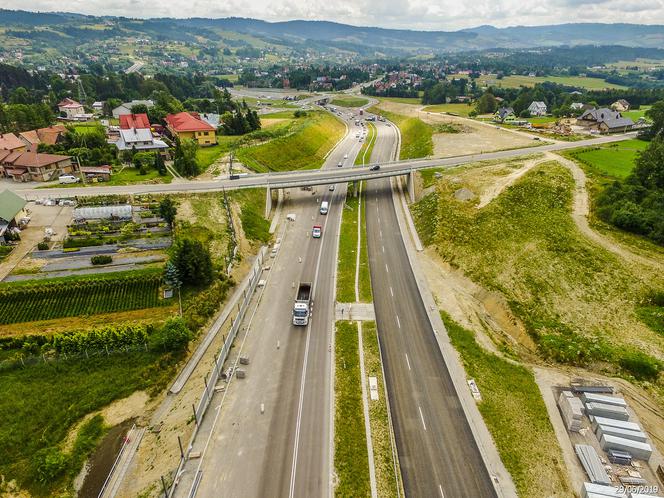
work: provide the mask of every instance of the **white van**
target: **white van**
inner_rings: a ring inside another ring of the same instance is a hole
[[[67,184],[78,183],[81,179],[73,175],[67,175],[63,175],[59,176],[59,183],[62,184]]]
[[[328,213],[329,209],[329,205],[328,201],[324,201],[321,203],[320,210],[320,214],[325,215]]]

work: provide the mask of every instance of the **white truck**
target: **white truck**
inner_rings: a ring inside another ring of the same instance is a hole
[[[293,325],[300,326],[304,326],[308,325],[310,315],[311,299],[311,293],[312,285],[308,282],[300,282],[297,291],[293,311],[293,320],[292,318]]]
[[[329,209],[329,202],[327,201],[323,201],[321,204],[320,209],[319,211],[321,215],[325,215],[328,213]]]

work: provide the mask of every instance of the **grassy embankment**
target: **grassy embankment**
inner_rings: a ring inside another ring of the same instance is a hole
[[[369,100],[363,97],[347,96],[340,96],[334,98],[330,103],[331,105],[349,108],[361,107],[367,104]]]
[[[366,138],[362,144],[361,148],[355,160],[355,165],[361,165],[368,164],[370,160],[377,136],[375,124],[369,123],[368,122],[367,127],[368,132]]]
[[[431,105],[424,107],[423,111],[427,112],[438,113],[446,113],[459,116],[468,117],[469,113],[474,110],[474,104],[458,103],[450,103],[448,104],[439,104]]]
[[[467,184],[467,172],[454,172],[460,183],[438,181],[438,191],[427,196],[414,206],[414,216],[422,241],[427,245],[434,245],[441,256],[485,288],[502,294],[536,343],[540,354],[548,359],[587,367],[601,372],[657,382],[661,364],[653,356],[662,356],[662,338],[638,318],[638,302],[664,288],[664,277],[653,269],[632,266],[591,243],[578,232],[570,215],[574,182],[568,170],[555,163],[545,163],[529,172],[487,206],[477,211],[473,204],[455,200],[452,192]]]
[[[376,322],[363,322],[363,347],[366,377],[377,377],[378,400],[369,400],[369,415],[376,473],[376,484],[379,497],[403,495],[403,491],[398,472],[395,472],[395,464],[391,439],[389,419],[377,333]],[[396,489],[401,489],[400,493]]]
[[[460,354],[467,376],[475,379],[482,396],[479,409],[495,441],[502,460],[515,483],[519,496],[530,497],[550,496],[551,489],[566,495],[571,493],[561,452],[543,400],[531,370],[523,366],[499,357],[481,348],[475,340],[473,332],[465,329],[453,321],[443,312],[442,317],[452,344]]]
[[[632,171],[638,153],[647,147],[648,142],[636,139],[632,139],[608,144],[604,144],[596,147],[583,149],[578,149],[566,152],[565,155],[574,159],[581,163],[585,166],[588,173],[594,176],[598,176],[601,183],[606,184],[612,182],[616,179],[622,179],[628,176]]]
[[[401,140],[400,159],[404,160],[425,157],[433,154],[433,138],[434,128],[417,118],[404,116],[393,112],[383,110],[378,106],[373,106],[369,111],[383,116],[399,127],[401,134]]]
[[[29,491],[32,496],[59,496],[63,493],[68,496],[73,495],[72,481],[79,471],[84,460],[97,444],[105,430],[99,416],[95,417],[81,427],[73,447],[65,450],[64,443],[70,429],[86,415],[100,409],[115,400],[123,398],[138,390],[158,391],[165,386],[174,372],[175,357],[146,352],[123,354],[105,357],[33,365],[0,373],[0,391],[4,393],[0,400],[0,455],[0,473],[8,480],[15,479],[20,487]]]
[[[247,147],[239,150],[237,156],[246,166],[257,172],[296,170],[303,169],[317,169],[323,164],[325,156],[344,134],[345,128],[341,122],[328,113],[317,112],[308,114],[305,118],[301,119],[290,133],[263,144]]]
[[[335,425],[334,464],[337,477],[337,484],[335,488],[335,497],[371,497],[370,488],[367,445],[360,386],[361,378],[359,360],[358,331],[357,326],[354,322],[338,321],[336,325],[335,344]]]

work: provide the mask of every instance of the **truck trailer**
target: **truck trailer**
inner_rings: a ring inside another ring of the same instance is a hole
[[[293,325],[300,326],[304,326],[308,325],[310,315],[311,301],[311,293],[312,285],[308,282],[300,282],[300,283],[297,289],[293,311]]]

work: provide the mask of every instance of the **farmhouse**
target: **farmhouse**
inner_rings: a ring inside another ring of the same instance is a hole
[[[81,115],[85,114],[85,111],[83,105],[76,101],[69,98],[65,98],[58,104],[58,108],[61,114],[61,116],[67,119],[77,119]]]
[[[112,114],[114,118],[118,118],[122,115],[132,114],[132,107],[139,105],[144,105],[148,108],[154,107],[154,102],[151,100],[132,100],[132,101],[124,103],[117,107],[112,110]]]
[[[74,171],[70,156],[57,155],[53,154],[46,154],[34,152],[13,152],[0,150],[0,177],[7,177],[19,182],[34,181],[45,181],[54,180],[58,176],[65,173],[70,173]]]
[[[10,190],[5,190],[0,193],[0,237],[3,237],[7,231],[18,226],[20,219],[26,216],[24,208],[27,203],[25,200]]]
[[[496,122],[505,123],[511,123],[515,121],[516,117],[513,108],[509,107],[501,107],[495,112],[493,120]]]
[[[19,137],[30,151],[36,151],[39,144],[42,143],[49,145],[54,145],[61,141],[67,131],[66,127],[63,125],[55,125],[48,127],[19,133]]]
[[[166,116],[165,120],[167,124],[167,128],[172,135],[181,139],[186,138],[196,140],[200,146],[208,146],[215,145],[217,142],[215,133],[216,131],[215,127],[200,119],[196,113],[181,112],[177,114],[170,114]]]
[[[621,112],[625,112],[629,110],[630,108],[630,104],[627,100],[623,99],[619,99],[611,105],[611,109],[615,111]]]
[[[164,150],[168,149],[168,145],[164,142],[154,138],[147,115],[143,114],[128,114],[120,116],[120,124],[119,137],[117,141],[113,142],[119,150],[135,150],[139,151],[152,150]]]
[[[634,126],[634,122],[629,118],[624,118],[619,112],[606,108],[586,110],[577,120],[576,124],[590,130],[602,133],[622,132],[630,130]]]
[[[528,108],[531,116],[543,116],[547,114],[547,105],[542,101],[533,101]]]
[[[0,134],[0,150],[14,151],[18,152],[26,150],[26,144],[18,137],[12,133],[8,133],[6,134]]]

